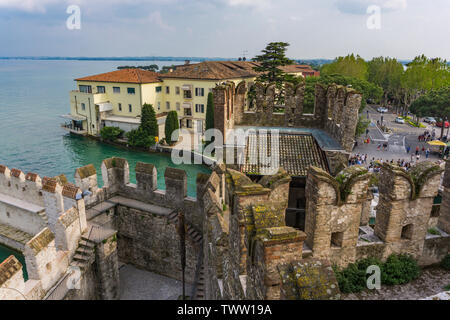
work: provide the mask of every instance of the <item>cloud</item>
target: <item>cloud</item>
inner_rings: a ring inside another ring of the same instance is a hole
[[[386,12],[393,11],[402,10],[407,8],[407,0],[337,0],[336,3],[337,8],[340,12],[349,14],[364,15],[366,14],[366,11],[369,6],[374,5],[380,6],[382,10]]]
[[[258,8],[261,9],[266,8],[270,6],[271,0],[224,0],[227,5],[234,7],[241,6]]]
[[[156,25],[160,28],[164,30],[170,31],[174,31],[175,29],[174,27],[169,25],[164,21],[160,12],[158,11],[151,13],[149,17],[150,22],[154,23]]]
[[[46,6],[58,3],[58,0],[0,0],[0,8],[13,9],[21,11],[29,12],[46,13]]]

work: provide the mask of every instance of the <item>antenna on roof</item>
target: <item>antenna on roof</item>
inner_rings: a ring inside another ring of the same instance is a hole
[[[244,50],[243,52],[243,56],[242,60],[245,61],[247,60],[246,55],[248,54],[248,50]]]

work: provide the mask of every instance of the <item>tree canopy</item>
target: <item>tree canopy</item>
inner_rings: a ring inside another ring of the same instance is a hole
[[[286,51],[289,44],[285,42],[271,42],[266,46],[261,55],[257,55],[252,61],[259,62],[259,66],[255,67],[254,70],[262,73],[258,78],[259,81],[266,82],[272,82],[279,83],[285,81],[285,72],[278,67],[289,65],[294,61],[286,57]]]
[[[433,90],[422,96],[416,100],[411,104],[410,111],[419,117],[432,116],[437,118],[442,121],[447,121],[450,117],[450,86]],[[445,126],[443,124],[441,132],[441,136],[442,138]]]
[[[321,74],[327,75],[338,74],[355,78],[362,80],[367,80],[368,74],[368,66],[367,62],[358,55],[350,54],[344,57],[339,57],[335,59],[332,63],[323,65],[321,69]]]

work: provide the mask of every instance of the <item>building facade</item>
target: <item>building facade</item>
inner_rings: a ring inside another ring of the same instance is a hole
[[[167,113],[171,111],[177,111],[181,128],[185,128],[192,132],[203,133],[205,129],[206,110],[208,93],[219,84],[226,82],[232,82],[236,85],[244,81],[249,88],[259,74],[252,69],[258,64],[248,61],[209,61],[196,64],[186,64],[175,68],[164,74],[138,69],[126,69],[75,79],[78,88],[70,93],[70,114],[61,116],[68,121],[62,126],[69,132],[84,135],[98,135],[104,126],[115,126],[127,131],[135,129],[139,126],[142,107],[145,103],[152,104],[158,119],[160,139],[164,137],[164,124]],[[308,69],[301,65],[285,66],[285,72],[298,76],[307,76]]]

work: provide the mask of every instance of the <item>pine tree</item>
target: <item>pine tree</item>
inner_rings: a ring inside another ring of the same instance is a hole
[[[259,62],[259,66],[255,67],[254,70],[262,73],[257,79],[263,82],[271,82],[280,83],[285,80],[285,73],[278,67],[289,65],[293,63],[293,61],[287,58],[285,54],[286,53],[286,49],[290,44],[283,42],[270,42],[266,47],[263,51],[262,49],[263,54],[257,56],[252,60]]]
[[[144,104],[142,108],[141,121],[141,127],[142,129],[147,135],[157,137],[158,135],[158,125],[156,117],[156,114],[151,104]]]
[[[178,135],[175,140],[172,140],[172,134],[175,130],[179,129],[178,116],[177,112],[175,111],[170,111],[167,116],[165,124],[165,132],[166,142],[172,145],[173,143],[178,141]]]

